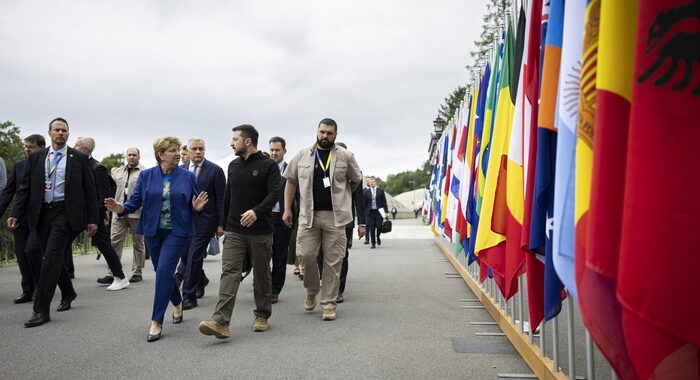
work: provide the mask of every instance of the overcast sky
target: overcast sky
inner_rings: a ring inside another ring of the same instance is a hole
[[[230,154],[231,127],[244,123],[254,124],[261,134],[259,147],[266,151],[268,138],[278,135],[287,139],[288,157],[314,142],[317,123],[326,116],[335,119],[339,126],[338,140],[347,143],[365,173],[380,176],[417,168],[426,158],[432,122],[444,97],[469,78],[466,69],[474,40],[478,37],[485,8],[483,1],[220,1],[0,1],[0,120],[10,120],[22,127],[22,134],[46,133],[48,121],[59,115],[70,121],[70,146],[78,136],[91,136],[97,140],[96,159],[134,145],[142,150],[142,162],[148,166],[155,164],[150,143],[158,136],[175,135],[185,140],[196,135],[206,139],[208,159],[217,161]]]

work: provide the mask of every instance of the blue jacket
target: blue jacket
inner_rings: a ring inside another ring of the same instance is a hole
[[[136,233],[149,237],[155,236],[159,226],[162,201],[163,179],[159,164],[157,166],[141,171],[131,196],[123,205],[124,211],[120,216],[128,214],[137,210],[142,206],[142,212]],[[172,222],[172,233],[177,236],[186,237],[192,236],[194,232],[192,198],[198,194],[197,186],[194,174],[180,167],[176,167],[172,173],[170,188],[170,206]]]

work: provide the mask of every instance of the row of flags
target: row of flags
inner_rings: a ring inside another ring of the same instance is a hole
[[[579,303],[583,321],[600,349],[622,379],[700,379],[700,253],[700,32],[700,0],[529,0],[514,17],[508,17],[492,58],[484,64],[436,146],[429,198],[424,204],[424,215],[429,216],[433,232],[452,241],[455,255],[462,254],[481,265],[481,282],[491,276],[506,300],[518,292],[518,277],[527,272],[527,290],[531,329],[559,314],[562,300],[569,295]]]

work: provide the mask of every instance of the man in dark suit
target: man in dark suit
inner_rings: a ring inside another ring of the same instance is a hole
[[[281,291],[284,286],[286,276],[287,256],[289,248],[289,244],[292,228],[285,225],[282,220],[282,216],[284,209],[284,193],[280,192],[279,200],[272,209],[272,216],[274,229],[273,236],[272,259],[272,291],[271,302],[274,303],[278,302]],[[269,140],[269,148],[270,158],[276,162],[281,175],[287,167],[284,157],[286,153],[286,141],[281,137],[275,136]],[[286,184],[286,178],[281,176],[280,181],[280,188],[284,188]]]
[[[94,174],[97,192],[99,221],[97,231],[92,238],[92,243],[104,257],[111,272],[114,276],[113,282],[106,289],[112,291],[121,290],[129,286],[129,282],[126,278],[118,255],[111,243],[110,232],[110,220],[104,203],[104,199],[113,197],[116,191],[116,184],[113,179],[109,176],[107,169],[98,161],[93,158],[92,154],[95,148],[95,140],[89,137],[78,137],[73,149],[75,149],[82,152],[89,156],[89,161]],[[70,302],[68,305],[70,309]]]
[[[184,267],[184,273],[182,285],[183,289],[183,309],[188,310],[197,306],[197,293],[203,294],[204,288],[208,282],[203,270],[203,261],[206,255],[208,246],[213,236],[220,237],[224,232],[223,227],[224,223],[223,216],[224,198],[226,186],[226,181],[223,170],[217,165],[205,159],[205,142],[200,138],[191,138],[188,143],[189,167],[184,167],[195,174],[198,190],[208,193],[209,201],[199,213],[194,215],[194,224],[195,232],[186,255],[182,260]]]
[[[42,258],[42,254],[37,241],[36,234],[29,231],[27,220],[22,220],[17,228],[13,231],[14,239],[14,249],[21,275],[21,282],[22,294],[12,301],[17,304],[24,303],[31,301],[38,282]],[[0,194],[0,215],[4,214],[17,190],[26,170],[27,164],[27,158],[29,154],[44,148],[46,144],[43,136],[36,134],[28,136],[24,140],[24,151],[25,159],[20,160],[15,162],[11,170],[10,176],[6,186]]]
[[[369,187],[364,190],[365,202],[365,217],[371,242],[371,248],[375,248],[377,245],[381,245],[381,241],[380,236],[382,223],[384,218],[380,212],[380,210],[384,210],[384,216],[388,211],[386,197],[383,189],[376,186],[375,178],[369,177]]]
[[[36,230],[44,256],[37,288],[35,292],[34,315],[25,323],[25,327],[35,327],[50,321],[49,310],[56,286],[60,282],[65,289],[62,293],[63,301],[72,301],[77,297],[63,265],[65,251],[77,234],[83,229],[87,229],[87,235],[91,237],[96,233],[98,221],[97,193],[92,169],[87,155],[66,146],[69,135],[69,127],[66,119],[56,118],[49,123],[49,135],[51,139],[51,147],[37,151],[29,155],[27,169],[17,192],[13,209],[7,221],[8,227],[13,230],[18,227],[20,219],[26,219],[30,230]]]

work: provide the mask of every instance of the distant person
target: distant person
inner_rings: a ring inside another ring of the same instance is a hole
[[[2,157],[0,157],[0,191],[2,191],[5,187],[7,183],[7,171],[5,163]]]
[[[91,156],[95,148],[95,140],[89,137],[78,137],[74,146],[75,149],[84,153],[89,156],[89,161],[92,167],[95,180],[98,197],[98,205],[99,221],[97,230],[95,234],[92,238],[92,243],[104,257],[113,276],[113,281],[107,288],[107,290],[114,291],[121,290],[129,286],[129,282],[123,271],[119,256],[112,246],[110,236],[110,219],[104,204],[104,200],[113,196],[116,191],[116,183],[109,175],[106,168],[98,161]],[[98,278],[97,282],[101,283],[102,278]]]
[[[381,228],[384,217],[387,211],[387,203],[385,193],[383,189],[376,186],[376,180],[371,176],[369,182],[369,187],[364,190],[365,202],[365,217],[369,235],[371,242],[371,248],[376,248],[376,245],[381,246]],[[366,239],[365,244],[368,243]]]
[[[304,264],[304,286],[307,291],[303,307],[308,311],[313,311],[317,304],[317,294],[321,294],[320,305],[323,309],[322,320],[335,320],[340,272],[347,245],[345,226],[352,221],[352,192],[361,184],[362,174],[353,153],[335,144],[338,127],[333,119],[323,119],[318,125],[316,132],[316,143],[298,152],[290,162],[284,175],[287,179],[285,190],[285,208],[283,219],[288,227],[293,225],[293,216],[291,204],[298,185],[300,196],[300,210],[297,243],[297,251]],[[322,243],[324,248],[324,277],[322,285],[316,260]]]
[[[141,216],[137,232],[143,235],[156,273],[154,298],[150,327],[146,342],[153,342],[160,339],[166,309],[170,300],[174,307],[172,318],[173,325],[183,321],[182,300],[181,295],[174,282],[174,272],[183,251],[187,248],[194,233],[193,212],[200,212],[208,202],[207,192],[198,192],[194,174],[178,166],[180,159],[180,141],[177,137],[167,136],[154,140],[153,147],[157,165],[141,172],[131,197],[123,204],[110,197],[104,201],[107,208],[123,217],[141,208]]]
[[[205,287],[209,282],[203,270],[203,262],[207,252],[207,248],[213,238],[222,236],[224,232],[223,228],[224,222],[224,201],[226,181],[222,168],[212,162],[205,159],[205,140],[196,137],[190,139],[187,144],[190,160],[189,165],[186,169],[195,174],[198,189],[207,193],[209,201],[200,212],[193,216],[194,226],[194,235],[188,249],[183,256],[184,272],[182,285],[183,301],[183,309],[188,310],[198,306],[199,293],[203,296]],[[218,240],[214,243],[218,246]]]
[[[397,213],[398,212],[396,208],[394,206],[391,211],[392,216],[392,220],[393,219],[395,220]]]
[[[188,165],[190,160],[188,149],[188,145],[183,145],[180,149],[180,165]]]
[[[79,232],[86,228],[88,237],[92,237],[97,230],[98,218],[97,191],[92,166],[87,155],[65,145],[70,134],[67,121],[62,118],[56,118],[49,123],[49,135],[51,139],[51,146],[31,153],[27,159],[27,168],[16,196],[10,216],[7,221],[8,227],[13,230],[18,227],[20,221],[26,219],[30,230],[36,231],[44,256],[34,301],[33,316],[25,323],[25,327],[34,327],[42,325],[50,321],[49,309],[57,284],[61,287],[62,299],[57,311],[61,311],[77,297],[64,265],[66,251]]]
[[[279,197],[280,176],[278,164],[266,157],[257,148],[259,133],[252,125],[244,124],[233,128],[233,135],[231,145],[237,158],[229,164],[224,208],[225,236],[222,253],[222,271],[218,302],[210,320],[202,321],[199,325],[199,331],[205,335],[214,336],[219,339],[230,338],[230,322],[246,258],[252,262],[253,277],[253,290],[255,302],[254,319],[252,327],[253,331],[262,332],[269,329],[268,320],[272,312],[271,302],[272,286],[270,264],[272,254],[273,230],[272,210]]]
[[[21,276],[21,285],[22,291],[21,295],[13,299],[14,304],[26,303],[31,301],[38,283],[42,261],[42,252],[39,246],[35,232],[29,230],[28,221],[25,219],[20,220],[18,227],[12,231],[14,236],[14,250]],[[32,153],[44,148],[46,144],[43,136],[38,134],[34,134],[25,138],[23,142],[24,148],[24,159],[15,162],[11,170],[8,182],[0,194],[0,215],[3,215],[20,186],[22,180],[27,169],[28,162],[27,157]]]
[[[129,282],[134,283],[142,280],[142,271],[145,265],[145,261],[146,255],[143,235],[137,233],[138,225],[140,220],[141,210],[140,208],[125,217],[119,217],[113,212],[112,219],[111,242],[121,261],[125,236],[131,231],[133,251],[132,272]],[[140,152],[136,147],[132,147],[126,150],[126,165],[117,168],[113,168],[111,174],[116,183],[116,191],[114,195],[114,199],[119,199],[123,204],[131,197],[140,174],[146,168],[140,162]],[[107,277],[103,283],[108,283],[110,279]]]

